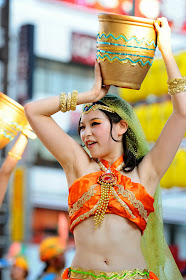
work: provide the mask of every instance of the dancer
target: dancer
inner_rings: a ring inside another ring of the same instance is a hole
[[[12,148],[9,152],[0,169],[0,207],[1,207],[7,188],[9,179],[15,167],[18,162],[22,157],[24,151],[28,142],[28,138],[33,139],[37,138],[36,137],[35,133],[32,132],[31,128],[28,123],[23,129],[16,142]]]
[[[159,183],[173,159],[184,136],[186,128],[186,97],[185,93],[186,87],[185,80],[180,73],[171,50],[171,32],[166,18],[159,18],[160,27],[156,20],[154,24],[158,37],[158,47],[162,54],[167,71],[169,92],[173,103],[173,111],[156,143],[150,151],[146,139],[139,122],[131,106],[123,99],[108,93],[109,86],[102,86],[101,72],[97,61],[95,65],[95,80],[93,86],[89,91],[79,94],[75,91],[70,94],[61,93],[60,98],[57,96],[36,101],[26,104],[25,113],[34,131],[43,143],[59,162],[64,169],[69,187],[69,207],[70,227],[73,232],[76,246],[76,251],[71,267],[64,272],[63,279],[151,279],[169,280],[182,279],[181,275],[174,262],[163,236],[160,190]],[[75,110],[77,104],[84,104],[79,124],[79,132],[82,140],[89,152],[88,153],[56,124],[50,116],[59,111]]]
[[[12,148],[9,152],[0,169],[0,207],[2,203],[7,189],[9,179],[17,163],[21,158],[24,151],[26,147],[28,140],[27,136],[22,133],[21,133],[16,142]]]

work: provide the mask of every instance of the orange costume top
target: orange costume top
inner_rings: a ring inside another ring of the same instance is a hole
[[[108,171],[100,171],[93,173],[88,174],[75,180],[69,189],[69,195],[68,200],[69,208],[70,228],[73,233],[74,227],[82,221],[91,216],[95,215],[96,211],[98,210],[101,198],[101,185],[99,180],[100,176],[109,174],[109,176],[111,172],[116,180],[112,186],[110,187],[110,191],[107,205],[105,208],[105,214],[115,214],[128,219],[133,222],[141,229],[142,234],[146,227],[148,216],[150,213],[154,211],[153,202],[154,204],[154,198],[148,194],[144,187],[139,183],[132,182],[131,179],[126,176],[122,175],[119,171],[123,161],[123,156],[122,156],[112,164],[110,168],[108,162],[104,160],[100,160],[102,165]]]

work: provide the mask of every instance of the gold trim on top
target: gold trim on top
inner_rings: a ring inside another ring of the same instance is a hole
[[[113,189],[111,191],[113,195],[119,204],[123,207],[125,211],[129,213],[129,214],[134,220],[136,217],[133,213],[129,207],[119,196],[117,192]]]
[[[93,185],[92,185],[87,192],[86,192],[80,197],[78,201],[74,203],[72,207],[69,207],[69,215],[70,217],[77,211],[81,208],[83,207],[84,203],[90,199],[96,192],[95,188],[97,188],[95,187],[99,185],[97,184]]]
[[[88,218],[93,215],[94,215],[94,214],[97,209],[99,205],[99,199],[98,201],[94,207],[90,210],[87,212],[83,214],[73,221],[70,227],[71,230],[75,225],[84,220],[87,218]]]
[[[124,197],[128,198],[128,199],[133,206],[137,209],[138,209],[140,215],[147,223],[148,217],[148,216],[147,212],[144,207],[143,203],[139,200],[136,199],[135,194],[131,191],[123,189],[125,188],[121,185],[116,185],[118,188],[118,192],[116,192]]]

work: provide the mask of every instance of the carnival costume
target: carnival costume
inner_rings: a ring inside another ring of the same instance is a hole
[[[111,280],[115,279],[128,280],[135,279],[174,280],[179,280],[183,279],[176,264],[165,240],[163,229],[162,206],[161,191],[160,184],[157,188],[154,198],[149,195],[141,184],[132,182],[128,177],[122,175],[117,168],[121,165],[122,156],[108,170],[107,162],[102,160],[101,163],[104,167],[101,171],[89,174],[77,179],[70,188],[69,193],[69,211],[71,231],[79,223],[92,215],[96,216],[94,218],[96,227],[101,226],[105,214],[112,213],[126,218],[138,225],[143,234],[141,241],[141,248],[149,270],[142,271],[137,269],[132,271],[127,270],[120,272],[109,272],[109,273],[94,271],[89,271],[73,268],[66,269],[62,276],[62,279],[96,279],[100,280],[104,279]],[[87,113],[93,110],[100,109],[117,113],[129,125],[126,133],[126,148],[139,160],[149,152],[149,146],[140,123],[133,109],[128,102],[115,95],[108,94],[97,103],[84,104],[83,113]]]
[[[108,190],[110,194],[108,198],[108,204],[106,209],[105,214],[115,214],[126,218],[135,223],[141,230],[143,232],[146,226],[147,220],[150,213],[154,211],[153,203],[155,199],[147,193],[145,189],[141,184],[132,182],[131,179],[123,175],[119,172],[120,168],[123,162],[123,154],[116,162],[111,165],[109,170],[112,172],[112,175],[117,177],[117,181],[115,185]],[[76,225],[82,221],[98,212],[99,206],[101,205],[100,200],[101,194],[103,187],[106,190],[99,181],[101,176],[104,179],[110,179],[108,172],[105,176],[103,172],[104,171],[108,170],[109,166],[108,162],[100,159],[101,167],[102,171],[97,172],[89,174],[75,180],[69,190],[69,208],[70,228],[72,232]],[[98,221],[97,227],[100,223]]]

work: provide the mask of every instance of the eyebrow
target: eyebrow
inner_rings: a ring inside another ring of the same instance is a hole
[[[98,120],[102,120],[102,118],[93,118],[88,121]],[[81,120],[80,124],[83,123]]]

